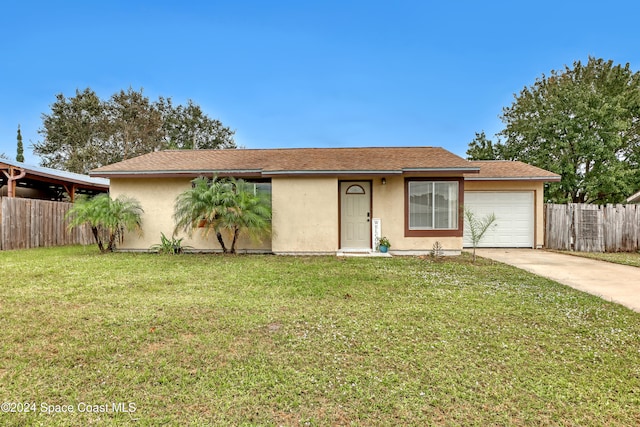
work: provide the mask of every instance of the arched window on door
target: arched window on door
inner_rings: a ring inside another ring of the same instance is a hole
[[[350,186],[349,186],[346,191],[346,194],[365,194],[365,191],[363,187],[359,185],[355,184]]]

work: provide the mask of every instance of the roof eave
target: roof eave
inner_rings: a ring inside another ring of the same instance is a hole
[[[625,200],[629,203],[636,203],[640,202],[640,192],[637,192]]]
[[[465,180],[470,181],[534,181],[555,182],[559,182],[561,179],[561,177],[542,177],[530,176],[508,177],[481,177],[473,176],[471,177],[465,177]]]
[[[476,167],[436,167],[432,168],[402,168],[403,173],[428,172],[444,172],[469,173],[480,173],[480,168]]]
[[[93,177],[116,178],[132,178],[137,177],[141,178],[158,177],[192,177],[205,175],[234,176],[261,176],[262,170],[246,169],[222,170],[209,170],[161,170],[139,171],[91,171],[89,175]]]
[[[263,176],[295,176],[312,175],[317,176],[354,175],[402,175],[402,170],[276,170],[272,171],[263,171]]]
[[[91,182],[73,178],[66,178],[45,173],[31,171],[27,171],[27,177],[30,175],[44,178],[62,183],[67,182],[78,185],[89,187],[97,187],[105,189],[109,189],[109,183],[103,183]]]
[[[20,162],[7,161],[6,159],[1,159],[0,162],[9,166],[26,171],[26,178],[35,177],[43,178],[48,181],[54,183],[61,183],[59,184],[69,183],[83,187],[109,189],[109,183],[98,182],[81,179],[86,175],[71,173],[63,175],[36,169]],[[51,169],[49,168],[40,167],[40,169]],[[80,178],[70,175],[82,176]],[[65,171],[60,171],[61,173],[65,173]],[[87,178],[91,178],[88,175]]]
[[[105,171],[95,170],[90,172],[90,176],[107,178],[114,177],[120,178],[131,177],[169,177],[211,175],[240,176],[262,176],[266,177],[273,176],[325,176],[348,175],[399,175],[417,173],[453,173],[466,174],[479,173],[480,169],[476,167],[436,167],[432,168],[409,168],[386,170],[377,170],[373,169],[363,170],[265,170],[257,169],[193,170],[152,170],[144,171],[140,170],[114,171]]]

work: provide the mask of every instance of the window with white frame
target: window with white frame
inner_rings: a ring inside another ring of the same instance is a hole
[[[446,230],[458,228],[458,207],[459,183],[456,181],[408,181],[408,218],[409,222],[408,227],[409,230]]]

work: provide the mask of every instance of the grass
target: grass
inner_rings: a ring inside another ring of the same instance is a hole
[[[35,413],[0,413],[0,424],[11,426],[36,425],[262,425],[313,426],[336,425],[562,425],[640,425],[640,314],[502,264],[481,260],[474,266],[467,256],[434,263],[420,258],[364,258],[308,257],[117,254],[99,255],[94,248],[73,247],[0,253],[4,279],[0,291],[0,400],[36,403]],[[72,405],[73,413],[43,414],[43,405]],[[111,404],[121,402],[135,412],[111,412]]]
[[[565,251],[556,251],[563,253],[571,255],[594,259],[615,263],[637,267],[640,267],[640,252],[628,252],[606,253],[585,252]]]

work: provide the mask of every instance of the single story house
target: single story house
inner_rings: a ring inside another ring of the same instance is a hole
[[[367,252],[375,250],[376,238],[384,236],[390,240],[392,254],[421,254],[430,252],[438,241],[446,253],[455,254],[470,242],[465,236],[463,205],[479,213],[494,212],[498,220],[483,243],[488,246],[540,248],[544,243],[543,208],[543,182],[560,180],[558,175],[520,162],[502,161],[471,162],[439,147],[381,147],[365,148],[247,149],[183,151],[170,150],[151,153],[93,170],[91,176],[109,178],[112,197],[124,194],[136,198],[143,205],[143,238],[128,234],[120,250],[145,250],[159,241],[161,232],[170,235],[174,229],[173,210],[176,196],[190,187],[192,179],[199,176],[231,176],[249,181],[270,193],[273,213],[271,239],[260,244],[242,240],[238,251],[259,251],[280,254],[334,254],[342,252]],[[219,250],[218,242],[212,237],[205,239],[195,232],[193,237],[184,239],[184,244],[203,251]]]

